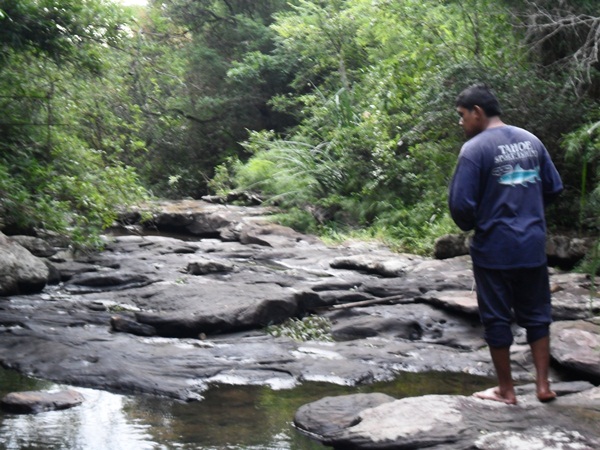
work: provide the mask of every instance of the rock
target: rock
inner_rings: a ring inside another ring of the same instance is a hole
[[[365,409],[375,407],[382,404],[395,401],[394,397],[385,394],[376,393],[372,394],[356,394],[337,397],[325,397],[312,403],[301,406],[296,412],[294,418],[294,425],[300,429],[319,436],[327,436],[345,429],[353,425],[357,422],[359,413]],[[322,419],[327,416],[327,421]]]
[[[416,297],[415,301],[421,301],[432,305],[439,306],[446,310],[455,311],[466,314],[477,316],[479,315],[476,292],[472,291],[459,291],[449,290],[447,291],[430,291],[423,295]]]
[[[374,297],[366,293],[354,291],[342,290],[327,290],[314,294],[319,298],[318,302],[311,302],[311,305],[306,309],[311,309],[317,307],[329,306],[352,303],[374,299]]]
[[[161,211],[151,211],[153,215],[168,214],[173,224],[183,224],[175,236],[139,235],[139,228],[128,235],[106,236],[103,252],[79,256],[63,250],[49,258],[58,269],[64,283],[47,287],[43,292],[0,299],[0,364],[58,382],[116,391],[162,395],[184,400],[197,399],[211,384],[230,383],[291,386],[311,381],[357,386],[400,377],[403,372],[446,372],[490,377],[495,372],[482,336],[482,329],[472,307],[464,300],[474,285],[469,255],[441,260],[395,253],[378,243],[350,242],[331,247],[318,240],[268,223],[269,210],[183,201],[157,204]],[[564,274],[556,270],[550,271],[555,297],[555,320],[587,317],[585,296],[592,284],[583,274]],[[299,341],[270,335],[271,326],[310,314],[320,314],[330,322],[331,342]],[[514,378],[519,382],[532,379],[534,369],[522,329],[516,329],[516,343],[512,348]],[[221,263],[226,270],[207,270],[204,261]],[[570,359],[563,365],[556,356],[557,367],[573,372]],[[552,371],[553,380],[560,381],[566,374]],[[193,235],[187,228],[194,227],[203,235]],[[331,265],[337,259],[351,263]]]
[[[351,449],[388,449],[411,448],[424,448],[456,441],[458,436],[465,433],[469,427],[463,412],[471,406],[468,398],[432,395],[428,396],[407,398],[390,402],[361,411],[353,424],[345,429],[325,437],[324,442],[336,448]]]
[[[415,285],[412,279],[397,277],[392,278],[377,278],[369,280],[364,280],[363,283],[358,286],[358,291],[366,293],[375,297],[382,298],[393,296],[396,297],[402,296],[412,300],[417,296],[421,294],[420,285]]]
[[[588,275],[579,273],[553,273],[551,277],[552,305],[552,312],[554,320],[566,320],[589,319],[594,317],[600,314],[600,298],[593,287]]]
[[[202,200],[209,203],[221,204],[225,204],[226,200],[225,196],[217,195],[206,195],[201,197],[201,201]]]
[[[83,396],[78,392],[73,390],[64,390],[66,391],[52,392],[31,391],[10,393],[3,397],[0,403],[3,409],[11,413],[26,414],[35,414],[47,411],[60,410],[68,409],[80,405],[84,400]]]
[[[50,257],[56,254],[57,250],[49,244],[43,239],[31,236],[19,235],[12,235],[9,239],[25,248],[33,254],[34,256],[42,258],[46,257]]]
[[[62,280],[61,274],[57,267],[51,262],[47,259],[43,260],[48,269],[48,278],[47,283],[52,285],[59,284]]]
[[[574,381],[572,382],[552,382],[551,387],[554,392],[560,397],[566,396],[571,394],[575,394],[587,391],[592,392],[595,386],[589,382],[583,381]],[[519,396],[527,395],[532,396],[536,393],[536,388],[535,384],[532,383],[528,384],[515,386],[515,391],[518,397]]]
[[[81,273],[88,272],[94,272],[98,270],[98,268],[88,263],[75,261],[70,261],[50,262],[54,268],[58,273],[59,281],[68,281],[74,276]]]
[[[47,284],[49,276],[49,270],[45,263],[40,259],[32,255],[29,251],[0,232],[0,296],[32,293],[41,291]]]
[[[472,448],[476,449],[487,450],[492,449],[496,450],[533,449],[552,449],[571,450],[592,449],[591,445],[598,445],[599,440],[590,439],[582,435],[577,431],[566,430],[566,431],[550,425],[535,427],[524,432],[516,431],[498,431],[486,434],[475,441]]]
[[[301,241],[307,241],[307,243],[313,243],[317,241],[314,237],[310,237],[297,232],[291,228],[275,224],[262,224],[258,225],[254,224],[243,227],[239,235],[239,241],[243,244],[254,244],[276,248],[289,247],[294,247]]]
[[[384,277],[399,277],[403,275],[407,268],[408,264],[399,257],[396,259],[380,260],[376,257],[369,255],[350,255],[352,256],[347,256],[335,258],[331,263],[331,268],[345,269],[361,271],[380,275]]]
[[[261,205],[264,200],[257,194],[253,192],[245,191],[233,191],[227,193],[226,198],[226,203],[242,203],[246,205]]]
[[[582,260],[595,243],[597,239],[591,238],[573,238],[562,235],[551,235],[547,237],[546,246],[546,251],[548,258],[549,265],[563,268],[568,270],[573,268],[576,264]]]
[[[153,227],[161,231],[168,232],[183,233],[206,238],[221,237],[226,234],[231,238],[230,229],[241,223],[251,223],[253,218],[269,215],[273,212],[273,208],[253,206],[249,207],[230,205],[224,206],[198,200],[182,200],[168,202],[160,201],[151,203],[145,207],[153,214],[153,219],[143,223],[148,227]],[[131,225],[141,220],[142,215],[131,211],[122,213],[123,218],[122,222]]]
[[[573,268],[577,263],[581,261],[596,242],[596,238],[574,238],[562,235],[548,235],[546,243],[546,251],[549,265],[569,270]],[[465,233],[445,235],[437,238],[434,244],[434,257],[437,259],[446,259],[469,254],[469,248],[470,234]]]
[[[518,448],[561,449],[596,449],[600,443],[600,436],[593,418],[599,416],[600,388],[583,387],[586,391],[561,396],[551,404],[541,404],[535,397],[535,388],[531,384],[531,393],[519,395],[519,405],[509,405],[462,396],[440,395],[429,395],[392,400],[379,394],[367,394],[360,397],[360,403],[353,401],[355,396],[329,397],[303,406],[296,412],[295,423],[297,427],[323,443],[336,449],[398,449],[402,448],[465,449],[498,449],[513,450]],[[374,396],[371,405],[368,400],[370,395]],[[528,432],[522,432],[524,422]],[[587,399],[585,403],[577,403],[583,398]],[[580,419],[587,415],[588,421]]]
[[[569,320],[586,319],[591,318],[600,314],[600,297],[582,289],[574,289],[569,291],[560,291],[552,294],[552,315],[555,320]]]
[[[234,270],[235,266],[231,263],[224,261],[211,260],[205,259],[201,259],[203,260],[198,260],[188,263],[186,271],[188,274],[195,275],[205,275],[211,273],[218,273],[229,272]]]
[[[434,243],[434,257],[437,259],[446,259],[469,254],[469,243],[470,235],[464,233],[462,234],[451,234],[442,236],[436,239]]]
[[[111,326],[113,330],[123,332],[129,333],[140,336],[153,336],[157,334],[156,329],[152,326],[140,323],[133,319],[119,315],[111,316]]]
[[[396,306],[382,306],[363,308],[352,310],[333,311],[325,315],[333,322],[332,333],[336,341],[363,339],[370,337],[375,337],[391,339],[401,339],[414,342],[424,342],[447,346],[452,348],[476,350],[484,345],[480,336],[482,332],[477,316],[469,321],[462,318],[449,315],[443,311],[424,304],[405,304],[400,311]]]
[[[554,322],[551,326],[551,355],[559,364],[567,368],[596,382],[600,382],[600,324],[582,320],[575,321],[566,321]]]
[[[97,292],[112,290],[120,290],[146,286],[156,281],[143,274],[133,273],[123,271],[105,270],[94,272],[86,272],[75,275],[66,283],[65,287],[70,292],[84,293]]]
[[[257,194],[252,192],[244,191],[239,192],[234,191],[228,193],[225,195],[210,195],[202,196],[201,199],[206,202],[211,203],[224,204],[241,203],[245,205],[259,205],[263,203],[263,199]]]
[[[209,334],[229,332],[256,328],[273,323],[279,323],[300,313],[300,308],[295,299],[294,292],[278,286],[266,289],[264,285],[242,285],[221,283],[207,284],[202,280],[195,278],[184,284],[165,286],[151,286],[153,304],[163,304],[162,312],[137,312],[136,317],[138,322],[153,326],[159,336],[170,337],[196,337],[201,333]]]

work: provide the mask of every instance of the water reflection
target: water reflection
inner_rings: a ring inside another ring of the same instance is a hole
[[[91,450],[193,449],[200,450],[246,449],[267,450],[309,450],[326,448],[295,431],[292,424],[294,414],[301,405],[328,396],[362,392],[384,392],[397,398],[427,394],[465,394],[491,385],[489,380],[467,375],[434,373],[430,374],[402,374],[396,381],[357,388],[320,383],[309,383],[290,390],[277,390],[256,386],[217,386],[207,392],[202,402],[183,403],[169,399],[145,396],[124,396],[90,389],[74,388],[85,396],[84,404],[69,410],[49,412],[33,415],[13,415],[0,412],[0,449]],[[57,385],[21,376],[15,372],[0,370],[0,397],[11,391],[58,389]]]
[[[33,415],[1,415],[0,432],[0,444],[7,449],[130,449],[153,449],[157,447],[149,430],[150,425],[133,419],[126,414],[125,405],[128,401],[125,397],[95,390],[75,388],[86,397],[82,406],[63,411],[54,411]]]

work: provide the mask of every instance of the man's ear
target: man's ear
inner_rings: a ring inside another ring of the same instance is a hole
[[[487,117],[484,110],[478,105],[474,105],[473,107],[473,111],[478,115],[476,116],[483,118]]]

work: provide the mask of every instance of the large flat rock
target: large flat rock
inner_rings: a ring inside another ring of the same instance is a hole
[[[404,372],[436,371],[492,376],[494,372],[476,312],[470,259],[464,256],[441,260],[396,253],[376,243],[354,242],[331,246],[287,228],[268,223],[266,210],[185,201],[172,204],[156,204],[155,221],[184,235],[161,236],[136,228],[131,235],[105,235],[106,249],[98,254],[74,255],[64,248],[45,259],[58,273],[59,284],[46,287],[41,293],[0,297],[0,364],[52,381],[123,392],[147,393],[194,400],[213,384],[235,383],[290,387],[310,380],[355,386],[397,378]],[[553,360],[582,378],[595,376],[598,365],[593,352],[596,332],[581,328],[579,337],[573,339],[561,326],[583,318],[592,324],[594,302],[582,301],[591,286],[584,275],[551,273],[555,296],[566,299],[553,327]],[[269,327],[310,314],[322,315],[330,322],[332,342],[301,342],[268,334]],[[534,372],[523,330],[515,327],[516,342],[512,350],[516,380],[531,380]],[[569,296],[578,297],[577,307],[566,307]],[[589,342],[589,353],[581,353],[581,342]],[[561,372],[552,372],[553,377],[560,380]]]
[[[553,323],[551,329],[551,355],[563,366],[573,370],[579,375],[587,376],[597,382],[600,382],[600,320],[596,319],[595,321],[590,320],[564,321]]]
[[[525,386],[520,393],[518,405],[510,405],[482,400],[472,397],[445,395],[428,395],[394,400],[380,394],[330,397],[302,406],[295,415],[295,423],[297,427],[322,442],[337,449],[418,449],[423,448],[446,449],[503,449],[507,450],[524,449],[596,449],[600,444],[600,431],[597,426],[600,415],[600,389],[577,382],[574,386],[575,394],[566,386],[561,386],[559,398],[550,404],[542,404],[535,398],[533,385]]]

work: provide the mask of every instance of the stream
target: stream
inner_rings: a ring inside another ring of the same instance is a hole
[[[17,416],[0,411],[0,449],[36,450],[251,449],[312,450],[326,447],[294,428],[294,416],[302,406],[329,397],[360,393],[383,393],[404,401],[376,411],[345,406],[346,397],[327,400],[330,410],[303,408],[303,429],[322,434],[321,438],[345,449],[354,437],[368,443],[381,442],[381,431],[401,432],[401,444],[394,440],[387,448],[431,448],[431,426],[440,432],[438,448],[539,448],[600,449],[598,432],[599,388],[582,381],[563,383],[567,378],[599,380],[598,346],[600,342],[600,310],[589,294],[589,279],[583,274],[553,271],[552,379],[559,392],[558,400],[547,405],[536,401],[532,375],[534,371],[523,330],[515,329],[513,377],[521,385],[522,407],[501,409],[467,397],[456,398],[494,385],[493,367],[481,336],[469,257],[463,256],[440,260],[393,252],[386,248],[357,241],[331,247],[313,238],[273,224],[259,223],[257,213],[240,207],[207,205],[196,201],[164,205],[153,222],[170,232],[191,232],[196,238],[130,234],[109,238],[104,253],[77,256],[59,251],[51,262],[59,277],[42,292],[1,298],[0,312],[0,398],[9,392],[77,389],[85,399],[81,405],[68,410]],[[332,342],[302,342],[265,333],[265,326],[304,316],[316,312],[330,321]],[[365,423],[328,432],[331,419],[341,411],[349,420],[361,411]],[[462,427],[446,427],[449,419],[461,420]],[[23,257],[26,249],[7,245]],[[382,427],[381,412],[391,427]],[[29,270],[42,262],[23,266]]]
[[[84,404],[69,410],[47,412],[34,415],[14,415],[0,411],[0,449],[57,450],[119,450],[170,449],[219,450],[223,449],[290,450],[322,449],[327,448],[297,431],[293,425],[294,414],[300,406],[324,397],[356,393],[383,392],[398,398],[427,394],[469,394],[477,389],[492,385],[493,381],[485,378],[462,374],[434,372],[430,373],[401,373],[394,381],[358,387],[339,386],[326,383],[305,383],[292,389],[276,390],[267,387],[219,385],[208,390],[201,401],[188,403],[160,397],[121,395],[99,390],[71,387],[85,395]],[[0,398],[10,392],[29,390],[44,390],[65,389],[70,387],[24,376],[14,371],[0,368]]]

